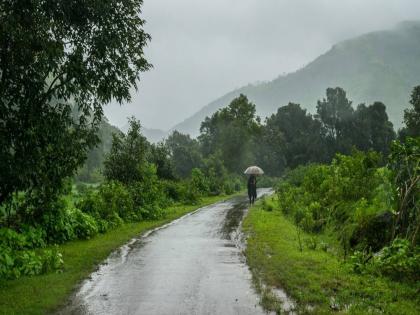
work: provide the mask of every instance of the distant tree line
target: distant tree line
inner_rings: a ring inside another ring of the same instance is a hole
[[[204,120],[201,125],[199,138],[195,139],[175,131],[163,144],[168,150],[175,177],[187,177],[193,168],[201,167],[205,159],[212,158],[221,159],[228,173],[241,173],[249,164],[259,164],[270,176],[280,176],[285,170],[294,168],[301,164],[330,162],[336,153],[350,154],[353,149],[364,151],[372,150],[381,153],[385,157],[389,154],[390,143],[398,137],[386,112],[386,106],[380,102],[375,102],[371,105],[359,104],[355,109],[342,88],[327,88],[325,98],[318,101],[315,115],[310,114],[298,104],[291,103],[280,108],[263,122],[256,114],[256,107],[244,95],[240,95],[228,105]],[[410,104],[415,108],[406,110],[404,118],[407,126],[399,132],[399,137],[403,138],[407,135],[419,135],[418,102],[419,88],[414,88]]]

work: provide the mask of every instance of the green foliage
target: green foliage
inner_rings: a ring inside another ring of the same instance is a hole
[[[330,235],[306,233],[300,229],[288,218],[278,211],[262,211],[261,204],[256,202],[256,206],[251,208],[243,223],[243,229],[248,235],[246,252],[247,262],[251,270],[256,287],[260,282],[270,287],[282,288],[296,306],[295,312],[299,314],[329,314],[333,313],[342,314],[408,314],[413,315],[419,313],[420,308],[418,292],[418,282],[396,281],[377,273],[367,271],[360,274],[356,273],[344,263],[340,254],[336,249],[335,240]],[[331,310],[331,297],[334,297],[335,310]],[[316,243],[315,249],[309,249],[308,245],[313,248]],[[276,200],[275,195],[271,200]],[[328,240],[328,245],[323,245]],[[310,312],[307,305],[311,307]]]
[[[415,138],[407,137],[404,143],[397,141],[392,142],[391,153],[389,161],[389,166],[393,173],[396,189],[397,209],[397,217],[394,225],[392,238],[398,236],[403,237],[407,237],[411,240],[412,244],[420,244],[420,137]]]
[[[71,210],[67,206],[66,202],[62,199],[58,199],[54,204],[54,211],[46,211],[43,217],[43,227],[46,231],[47,241],[49,243],[63,243],[75,239],[73,228],[74,221],[71,215]]]
[[[203,172],[199,169],[198,168],[194,168],[191,173],[191,179],[190,183],[191,185],[191,189],[195,190],[199,193],[203,195],[208,194],[210,190],[208,181],[206,177]]]
[[[409,136],[414,137],[420,137],[420,86],[416,86],[413,90],[411,94],[410,104],[411,104],[413,108],[407,109],[404,112],[404,120],[406,127],[400,132],[403,137]]]
[[[375,102],[367,108],[364,103],[359,105],[354,113],[354,124],[351,129],[353,144],[360,150],[367,151],[371,149],[384,154],[384,155],[388,155],[391,141],[395,139],[396,135],[392,123],[388,120],[388,116],[386,112],[386,106],[380,102]]]
[[[76,205],[80,210],[98,220],[104,220],[108,222],[107,227],[114,227],[120,225],[122,222],[122,218],[130,218],[134,216],[133,210],[134,206],[133,201],[130,194],[122,184],[118,182],[108,182],[99,186],[98,191],[90,191],[84,196],[81,199]],[[106,226],[103,226],[101,230]]]
[[[283,213],[293,218],[294,222],[307,232],[318,233],[325,230],[328,226],[335,230],[346,252],[352,247],[363,247],[367,246],[377,250],[389,241],[389,235],[392,219],[385,215],[393,210],[393,196],[394,190],[390,178],[390,172],[383,168],[378,168],[380,158],[378,154],[373,152],[364,153],[356,151],[350,157],[338,154],[331,165],[314,165],[298,168],[288,173],[277,187],[279,206]]]
[[[157,176],[161,179],[166,179],[171,180],[175,179],[175,173],[172,160],[170,155],[170,151],[168,147],[163,142],[158,144],[152,144],[150,150],[148,161],[156,166],[157,170]]]
[[[290,103],[286,106],[280,107],[276,113],[267,118],[261,129],[261,136],[255,139],[257,149],[256,154],[258,162],[266,171],[266,173],[276,176],[280,176],[286,168],[294,168],[301,164],[313,162],[320,162],[326,160],[325,152],[325,148],[322,137],[321,124],[303,109],[297,104]]]
[[[355,272],[360,273],[375,273],[380,275],[389,276],[395,280],[402,281],[406,280],[411,281],[418,281],[420,278],[418,272],[420,269],[420,246],[412,246],[408,240],[396,238],[390,245],[383,248],[376,254],[364,251],[355,251],[349,261]]]
[[[77,239],[88,239],[92,237],[98,233],[98,227],[96,222],[94,218],[78,209],[73,209],[72,213],[71,214],[74,221],[73,224],[73,228],[74,234]]]
[[[48,249],[44,251],[42,261],[43,259],[43,272],[45,273],[53,271],[59,271],[63,268],[64,264],[64,261],[62,255],[59,251],[58,247],[54,246],[52,249]]]
[[[175,175],[180,178],[187,178],[191,173],[192,169],[201,167],[203,163],[203,158],[201,154],[199,144],[197,140],[191,139],[189,135],[185,135],[175,130],[168,138],[165,142],[165,145],[168,149],[170,154],[171,162],[173,166]]]
[[[345,151],[348,150],[346,139],[348,138],[351,131],[351,127],[350,123],[354,110],[351,105],[353,103],[347,99],[346,93],[342,88],[338,87],[336,88],[327,88],[326,97],[322,101],[318,101],[317,108],[317,116],[321,122],[326,134],[326,138],[332,147],[333,152],[340,152],[349,153]]]
[[[261,127],[261,132],[254,137],[257,163],[265,169],[267,173],[280,176],[288,169],[292,169],[304,164],[330,162],[336,153],[350,154],[353,146],[362,151],[374,150],[385,155],[389,153],[390,142],[395,138],[395,133],[386,113],[386,106],[378,101],[369,106],[359,105],[355,111],[343,88],[327,88],[326,97],[318,102],[316,116],[309,114],[297,104],[291,103],[278,109],[276,114],[271,115]]]
[[[217,152],[211,155],[204,160],[204,173],[208,181],[209,185],[210,194],[215,195],[223,194],[224,190],[225,182],[228,176],[228,173],[224,165],[221,152],[217,150]]]
[[[259,118],[256,115],[255,105],[248,101],[247,97],[243,94],[236,98],[226,107],[219,110],[210,117],[207,117],[202,123],[200,129],[201,134],[199,138],[204,156],[208,157],[215,154],[218,154],[229,172],[242,172],[250,164],[253,159],[252,154],[252,139],[258,134],[260,126]]]
[[[146,163],[150,148],[150,145],[146,139],[141,133],[141,123],[133,117],[129,121],[130,126],[127,134],[120,133],[118,134],[114,134],[110,153],[106,157],[104,163],[104,176],[108,181],[115,180],[125,184],[143,180],[142,168]]]
[[[17,250],[22,249],[26,247],[26,239],[24,235],[20,234],[13,230],[8,228],[1,228],[0,231],[0,246],[9,248]]]
[[[12,248],[1,245],[0,248],[0,279],[15,279],[24,276],[31,276],[49,272],[59,270],[63,267],[63,262],[61,253],[55,248],[36,251],[32,250],[16,250]]]
[[[270,212],[274,210],[275,206],[272,200],[266,200],[268,199],[263,197],[262,201],[261,202],[262,209],[266,210],[264,211],[268,211]]]
[[[152,164],[146,164],[143,169],[144,178],[143,181],[134,183],[128,187],[131,196],[134,204],[135,212],[140,218],[147,219],[156,219],[161,218],[164,214],[162,209],[168,204],[168,200],[163,191],[160,181],[158,180],[156,167]]]
[[[34,201],[33,221],[41,223],[44,210],[54,210],[49,205],[54,202],[62,187],[64,178],[73,176],[77,169],[85,160],[87,151],[97,142],[96,129],[103,116],[102,106],[114,99],[120,102],[129,101],[131,88],[136,87],[140,73],[149,69],[151,65],[144,59],[143,48],[151,37],[143,31],[144,21],[140,18],[141,0],[102,3],[79,1],[61,1],[51,4],[43,1],[15,2],[1,2],[2,24],[0,31],[0,52],[0,66],[2,81],[0,88],[0,159],[2,166],[0,170],[0,207],[11,199],[13,194],[24,192]]]
[[[390,246],[387,246],[382,249],[377,256],[374,256],[372,262],[375,269],[383,275],[387,275],[399,280],[406,277],[415,281],[420,281],[419,269],[420,271],[420,246],[413,247],[408,240],[402,239],[395,239]]]
[[[98,136],[99,140],[95,147],[90,150],[87,155],[87,158],[83,166],[78,171],[75,178],[77,182],[78,181],[92,183],[97,183],[102,182],[104,178],[101,172],[103,168],[103,163],[106,156],[111,150],[113,134],[121,132],[118,128],[111,125],[104,116],[98,127]]]

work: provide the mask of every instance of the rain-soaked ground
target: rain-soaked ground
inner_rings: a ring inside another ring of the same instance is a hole
[[[259,299],[252,287],[251,276],[242,253],[241,233],[239,233],[240,223],[248,207],[245,197],[239,197],[204,207],[169,224],[132,241],[111,255],[103,265],[83,283],[77,293],[73,296],[68,305],[58,314],[140,314],[144,315],[165,314],[171,315],[182,314],[242,314],[265,314],[259,305]],[[271,190],[261,189],[259,195],[267,194]]]

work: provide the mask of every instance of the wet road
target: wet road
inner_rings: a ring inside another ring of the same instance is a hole
[[[60,314],[140,314],[144,315],[207,314],[242,314],[264,314],[259,305],[259,299],[251,285],[251,276],[242,254],[242,245],[239,227],[242,218],[247,208],[246,197],[240,197],[218,203],[202,208],[140,238],[135,239],[111,255],[105,264],[87,280],[82,285],[69,304]],[[270,192],[268,190],[260,190],[259,195]]]

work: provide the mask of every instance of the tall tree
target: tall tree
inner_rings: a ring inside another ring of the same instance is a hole
[[[87,149],[93,146],[97,140],[95,134],[96,128],[102,117],[102,106],[114,99],[120,102],[130,100],[130,90],[136,87],[140,72],[148,70],[151,65],[144,59],[143,48],[151,37],[143,31],[144,20],[140,18],[142,0],[91,1],[73,0],[46,1],[42,0],[16,1],[6,0],[0,2],[0,164],[0,205],[17,191],[26,191],[27,195],[38,194],[39,210],[55,195],[62,185],[63,178],[71,176],[84,161]]]
[[[199,140],[202,144],[204,155],[207,156],[220,151],[223,160],[227,169],[232,172],[239,172],[248,164],[254,162],[254,155],[252,145],[252,138],[258,134],[260,126],[260,121],[256,114],[255,105],[248,101],[247,96],[241,95],[235,99],[226,107],[214,113],[211,117],[207,117],[201,125]]]
[[[141,125],[139,121],[133,118],[128,121],[130,126],[127,134],[117,133],[113,135],[113,140],[111,149],[104,162],[104,175],[107,180],[116,180],[127,185],[134,182],[139,182],[143,180],[144,173],[144,169],[147,163],[150,152],[150,144],[147,140],[141,133]]]
[[[404,111],[404,121],[406,126],[403,131],[406,136],[410,136],[415,137],[420,136],[420,86],[416,86],[413,90],[411,94],[410,104],[414,107]]]
[[[325,131],[326,137],[329,142],[333,152],[340,152],[349,153],[351,146],[348,140],[351,135],[353,127],[352,124],[352,116],[354,111],[352,107],[352,102],[348,100],[346,93],[342,88],[338,87],[334,88],[327,88],[326,93],[326,98],[317,102],[317,118],[320,120]]]
[[[386,106],[380,102],[376,102],[368,107],[363,104],[360,104],[354,114],[354,128],[352,134],[352,144],[356,146],[358,149],[366,151],[371,149],[386,155],[388,154],[391,141],[395,139],[395,132],[386,112]]]
[[[324,144],[321,135],[321,124],[297,104],[290,103],[286,106],[280,107],[277,112],[267,119],[265,126],[262,127],[262,134],[261,139],[258,139],[259,147],[257,155],[258,157],[258,162],[274,175],[280,175],[284,168],[293,168],[301,164],[305,164],[309,162],[319,162],[323,161],[327,158],[324,154]]]
[[[155,144],[151,144],[150,149],[150,157],[148,158],[149,162],[153,163],[156,167],[156,173],[159,178],[166,179],[175,179],[175,173],[173,165],[169,148],[162,142]]]
[[[191,175],[192,169],[197,168],[202,166],[202,157],[201,155],[198,141],[194,139],[191,139],[189,135],[183,134],[175,130],[168,138],[165,143],[166,147],[168,148],[174,170],[176,176],[181,178],[185,178]]]

